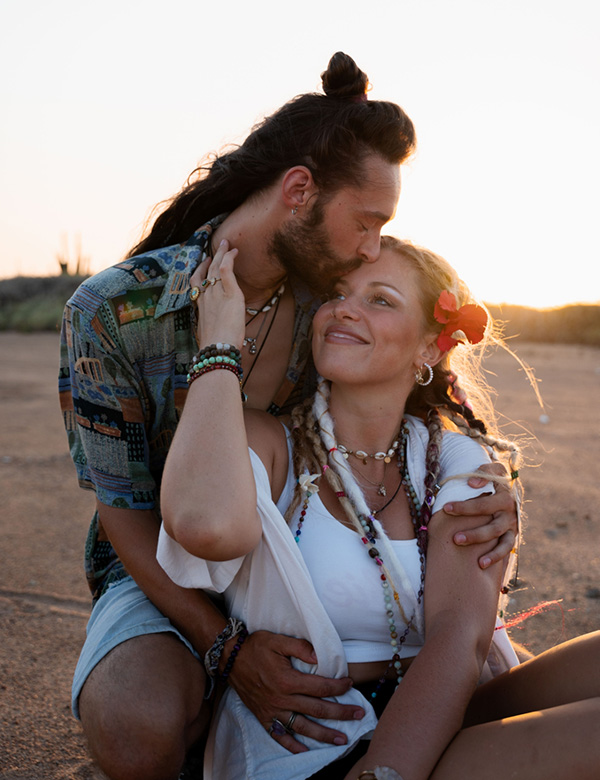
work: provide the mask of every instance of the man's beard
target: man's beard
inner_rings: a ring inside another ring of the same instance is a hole
[[[324,223],[324,209],[321,201],[316,201],[307,215],[275,231],[271,237],[269,244],[269,251],[282,265],[290,276],[301,280],[313,291],[319,294],[326,293],[341,276],[360,266],[362,261],[359,257],[349,260],[342,259],[334,250]]]

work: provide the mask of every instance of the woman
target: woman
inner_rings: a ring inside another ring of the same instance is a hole
[[[249,632],[260,628],[308,638],[315,648],[314,669],[331,676],[351,675],[356,686],[340,700],[360,704],[368,711],[364,720],[342,725],[349,745],[320,745],[310,738],[314,723],[290,711],[262,725],[250,715],[234,692],[228,689],[217,710],[206,755],[205,777],[318,778],[396,777],[447,780],[451,778],[562,777],[596,777],[600,755],[593,736],[600,723],[599,633],[570,642],[520,666],[495,622],[503,576],[500,563],[482,570],[476,562],[491,544],[461,548],[452,544],[453,521],[440,507],[475,494],[464,479],[483,461],[481,443],[509,453],[511,476],[516,479],[516,448],[489,435],[456,386],[450,362],[467,348],[456,344],[482,340],[487,318],[481,308],[468,303],[467,292],[442,258],[386,237],[379,260],[345,275],[314,319],[313,355],[323,380],[313,401],[294,411],[288,435],[281,423],[258,412],[242,413],[239,353],[221,344],[243,344],[244,305],[232,271],[236,251],[220,246],[203,285],[199,315],[203,340],[218,343],[213,356],[205,351],[190,373],[191,391],[164,472],[159,560],[177,584],[224,592],[230,614],[244,621]],[[210,674],[226,679],[243,645],[246,628],[232,620],[230,648],[223,654],[224,636],[205,661]],[[301,736],[305,752],[290,754],[292,734]],[[378,723],[361,690],[381,715]],[[513,668],[490,680],[501,665]],[[273,503],[287,515],[288,527]]]

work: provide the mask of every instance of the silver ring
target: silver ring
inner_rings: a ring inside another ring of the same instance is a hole
[[[290,717],[286,725],[285,726],[286,731],[291,734],[293,734],[293,725],[298,715],[298,713],[296,712],[292,712]]]

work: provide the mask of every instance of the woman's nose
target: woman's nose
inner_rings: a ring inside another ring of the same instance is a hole
[[[357,312],[356,305],[352,298],[348,297],[344,297],[336,300],[333,309],[333,316],[337,319],[349,318],[354,319],[357,317]]]

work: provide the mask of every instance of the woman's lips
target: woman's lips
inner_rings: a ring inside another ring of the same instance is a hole
[[[340,326],[332,325],[327,328],[325,332],[325,338],[329,341],[335,341],[341,343],[346,343],[367,344],[366,340],[360,336],[354,331]]]

